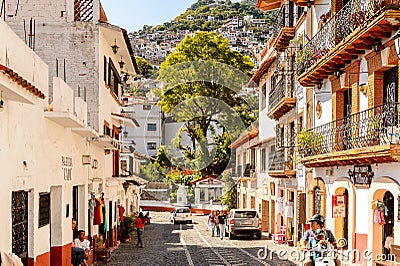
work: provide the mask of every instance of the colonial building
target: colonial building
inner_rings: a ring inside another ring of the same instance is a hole
[[[14,252],[23,259],[25,265],[52,265],[56,263],[71,265],[71,218],[77,219],[79,229],[84,229],[89,237],[103,236],[106,247],[116,245],[119,208],[131,203],[126,193],[140,193],[135,183],[127,182],[120,174],[120,130],[126,125],[136,126],[134,119],[121,112],[121,71],[134,76],[138,71],[126,31],[108,23],[100,1],[37,1],[33,3],[21,3],[17,1],[8,1],[0,24],[2,39],[0,47],[0,84],[2,113],[1,135],[5,136],[0,142],[4,181],[6,185],[2,187],[2,195],[7,195],[0,205],[0,209],[4,214],[3,235],[0,241],[0,249]],[[101,220],[95,215],[101,209],[106,210]],[[137,209],[124,206],[127,214]]]
[[[303,57],[298,61],[297,76],[302,86],[313,87],[313,121],[313,125],[298,138],[302,164],[311,170],[307,177],[308,186],[307,191],[310,214],[321,213],[327,216],[329,227],[333,229],[336,237],[346,239],[344,249],[356,249],[362,252],[367,249],[373,253],[373,257],[387,252],[382,248],[386,238],[394,228],[395,244],[400,244],[399,194],[398,157],[399,140],[398,123],[398,83],[399,77],[398,60],[392,36],[399,27],[399,21],[392,18],[399,16],[399,4],[386,2],[365,3],[358,1],[350,1],[346,3],[334,1],[330,7],[321,8],[319,13],[332,19],[322,21],[323,26],[309,33],[312,38],[299,53]],[[388,208],[381,222],[374,218],[381,208],[376,208],[376,204]],[[353,261],[372,265],[372,261]]]
[[[297,82],[297,93],[303,91],[304,99],[302,104],[296,103],[295,94],[288,94],[287,90],[282,91],[283,100],[273,97],[270,101],[272,108],[268,114],[278,121],[280,126],[277,131],[277,145],[281,144],[284,151],[293,146],[297,147],[297,161],[306,167],[304,184],[297,170],[298,190],[306,193],[307,218],[318,212],[327,217],[327,227],[333,230],[336,238],[341,239],[341,245],[344,250],[358,250],[361,254],[366,250],[373,252],[369,260],[350,258],[351,263],[372,265],[377,255],[388,253],[383,247],[386,238],[394,229],[395,245],[400,243],[399,197],[398,154],[399,137],[398,122],[398,98],[399,62],[394,43],[393,36],[399,27],[399,2],[364,2],[356,0],[348,1],[297,1],[286,3],[275,1],[258,0],[257,6],[263,10],[281,8],[280,14],[289,14],[284,16],[282,27],[275,32],[272,40],[267,45],[274,46],[277,52],[277,67],[283,70],[283,82],[287,82],[293,73]],[[292,57],[291,62],[280,68],[282,52],[286,53],[283,59]],[[298,135],[296,145],[291,144],[294,135]],[[289,158],[287,151],[281,157],[287,162]],[[271,79],[272,86],[281,82],[277,81]],[[285,174],[289,173],[288,165],[285,165]],[[293,170],[301,168],[298,164]],[[296,66],[288,69],[289,64]],[[290,111],[297,107],[297,112]],[[306,12],[301,12],[302,6]],[[306,129],[302,131],[302,124]]]
[[[134,97],[125,95],[123,103],[124,103],[123,109],[125,113],[132,115],[137,121],[140,127],[127,127],[123,129],[123,140],[128,145],[134,144],[135,149],[141,153],[151,157],[155,157],[159,146],[163,144],[164,140],[164,133],[163,114],[161,110],[161,107],[156,105],[156,101],[143,97]]]
[[[287,237],[295,243],[301,236],[304,221],[294,214],[305,212],[305,208],[295,211],[305,205],[300,203],[302,191],[297,188],[304,188],[302,176],[304,171],[297,165],[296,159],[297,157],[295,137],[302,127],[304,114],[302,103],[297,95],[302,95],[304,89],[297,84],[295,74],[295,60],[298,36],[304,31],[306,14],[304,8],[297,6],[291,1],[257,1],[257,7],[264,11],[279,9],[274,24],[273,34],[266,43],[264,50],[261,55],[262,59],[260,66],[250,81],[257,84],[264,100],[260,102],[260,110],[264,110],[264,116],[260,114],[260,122],[267,117],[275,121],[275,137],[274,155],[268,169],[268,174],[274,181],[277,187],[269,191],[273,194],[274,225],[269,229],[270,233],[275,233],[280,226],[285,226],[287,231]]]

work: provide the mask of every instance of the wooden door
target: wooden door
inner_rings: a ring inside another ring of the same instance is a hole
[[[265,200],[262,200],[262,231],[269,231],[269,201]]]

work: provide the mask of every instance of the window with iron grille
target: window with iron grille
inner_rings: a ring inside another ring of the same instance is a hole
[[[321,190],[317,185],[314,190],[314,214],[321,214],[321,198],[322,200],[321,194]]]
[[[39,228],[49,224],[50,222],[50,193],[41,193],[39,196]]]
[[[147,126],[147,130],[150,131],[156,131],[157,129],[157,124],[155,123],[148,123]]]
[[[266,168],[266,150],[264,147],[261,151],[261,171],[264,172],[265,172]]]

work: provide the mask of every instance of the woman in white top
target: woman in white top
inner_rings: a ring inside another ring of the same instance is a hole
[[[395,244],[394,243],[394,229],[393,227],[391,235],[386,237],[385,243],[384,246],[389,252],[389,254],[392,254],[391,245]]]

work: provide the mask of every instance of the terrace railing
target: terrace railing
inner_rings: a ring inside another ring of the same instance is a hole
[[[286,74],[288,75],[283,75],[282,77],[269,93],[269,111],[273,109],[282,99],[287,98],[294,98],[294,76],[290,74]]]
[[[399,103],[385,103],[385,104],[345,117],[300,133],[298,136],[299,156],[305,157],[323,154],[327,154],[335,152],[356,149],[360,149],[374,146],[392,144],[400,144],[400,124]]]
[[[391,9],[399,9],[400,5],[398,0],[351,0],[324,25],[321,29],[297,54],[296,62],[297,64],[297,75],[300,75],[323,57],[338,44],[348,37],[353,32],[359,27],[363,27],[386,10]]]
[[[278,36],[282,28],[287,27],[294,27],[294,17],[293,12],[290,12],[290,10],[289,5],[283,5],[280,10],[273,24],[274,25],[273,34],[275,38]]]

